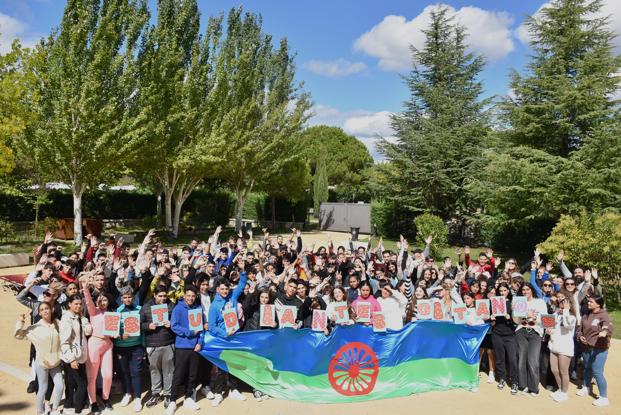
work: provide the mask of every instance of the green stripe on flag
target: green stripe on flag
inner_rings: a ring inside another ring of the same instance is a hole
[[[255,388],[273,397],[304,402],[323,403],[353,402],[398,397],[417,393],[455,388],[471,389],[479,386],[478,364],[468,364],[459,359],[453,358],[412,360],[392,367],[380,367],[376,384],[370,394],[359,396],[344,396],[333,389],[326,374],[308,376],[295,372],[275,370],[270,360],[245,351],[226,350],[220,353],[220,359],[226,362],[230,373]],[[301,356],[293,358],[305,358]]]

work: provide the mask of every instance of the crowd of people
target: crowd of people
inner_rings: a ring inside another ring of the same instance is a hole
[[[453,305],[464,305],[473,312],[477,300],[500,296],[506,298],[506,315],[482,317],[471,311],[466,324],[491,326],[481,346],[481,367],[489,382],[511,393],[538,396],[542,387],[549,390],[551,399],[560,403],[568,400],[569,381],[579,382],[578,396],[595,395],[591,384],[594,378],[600,396],[592,402],[597,406],[609,405],[604,368],[614,326],[605,309],[597,270],[577,267],[571,272],[564,263],[562,251],[554,260],[537,252],[522,266],[513,258],[502,262],[490,249],[472,258],[469,247],[457,250],[457,264],[447,257],[438,262],[430,255],[431,237],[427,237],[424,249],[410,249],[407,239],[400,237],[397,252],[384,249],[381,237],[375,246],[350,240],[337,248],[331,241],[325,246],[303,246],[301,231],[293,229],[291,235],[273,237],[264,228],[262,237],[255,241],[250,231],[221,240],[220,227],[204,242],[193,241],[181,249],[165,249],[152,229],[136,250],[115,236],[102,240],[88,234],[80,250],[64,253],[48,233],[43,243],[35,249],[36,268],[27,278],[17,300],[32,311],[19,315],[14,336],[32,342],[30,360],[34,379],[28,390],[36,393],[37,414],[58,414],[64,394],[63,414],[98,413],[112,409],[111,394],[115,382],[123,394],[118,406],[132,405],[135,412],[162,404],[167,415],[173,414],[181,397],[184,409],[199,410],[197,391],[217,407],[225,397],[245,401],[243,382],[199,356],[205,334],[220,337],[234,335],[225,325],[223,313],[235,309],[241,330],[278,329],[278,318],[270,328],[260,325],[260,305],[295,306],[297,311],[295,329],[311,328],[314,309],[326,310],[329,320],[325,336],[338,324],[370,324],[357,321],[356,304],[362,301],[370,303],[372,312],[382,311],[389,330],[397,330],[418,319],[418,301],[431,298],[444,303],[445,318],[451,321]],[[129,335],[129,327],[121,327],[117,335],[110,335],[103,316],[110,312],[140,314],[139,335]],[[523,318],[512,314],[511,303],[514,296],[526,296],[529,310]],[[348,302],[349,319],[336,321],[335,303]],[[150,391],[143,397],[142,371],[147,367],[150,375]],[[153,321],[153,309],[167,310],[168,318],[162,323]],[[189,319],[197,313],[203,317],[199,327],[190,331]],[[543,328],[541,315],[554,315],[554,327]],[[258,402],[270,398],[256,388],[251,394]]]

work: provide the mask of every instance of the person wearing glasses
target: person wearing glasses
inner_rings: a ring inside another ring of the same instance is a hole
[[[582,321],[577,332],[578,339],[581,344],[584,363],[584,377],[582,386],[577,392],[577,396],[588,396],[591,392],[591,382],[594,377],[599,391],[599,398],[592,402],[594,406],[608,406],[607,382],[604,376],[604,368],[607,358],[610,341],[613,331],[613,324],[608,314],[604,309],[604,297],[598,295],[594,295],[587,298],[589,312],[582,317]]]
[[[526,317],[521,317],[513,316],[514,321],[517,325],[516,332],[516,340],[518,348],[518,385],[519,389],[523,395],[537,396],[539,391],[539,368],[541,344],[544,331],[540,323],[542,314],[547,314],[547,308],[544,300],[537,298],[535,289],[530,283],[526,283],[522,286],[521,293],[527,300],[527,313]]]

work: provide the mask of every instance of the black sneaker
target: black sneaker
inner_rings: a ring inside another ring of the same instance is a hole
[[[518,393],[518,385],[516,384],[512,384],[511,389],[511,394],[513,395],[517,395]]]
[[[160,396],[158,395],[153,395],[146,401],[145,406],[148,408],[150,408],[156,405],[160,400]]]
[[[505,380],[502,380],[502,379],[498,382],[497,387],[500,390],[504,389],[504,388],[506,384]]]
[[[170,396],[165,396],[164,399],[164,409],[167,409],[170,404],[171,400]]]
[[[97,403],[93,403],[92,405],[91,403],[91,414],[95,415],[99,415],[101,412],[99,407]]]
[[[113,410],[112,403],[111,405],[110,399],[106,400],[103,400],[103,410],[107,412],[108,412]]]
[[[28,394],[35,393],[37,389],[38,384],[37,381],[34,380],[30,382],[29,383],[27,387],[27,392]]]

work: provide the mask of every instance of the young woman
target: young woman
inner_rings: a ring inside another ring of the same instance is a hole
[[[550,395],[557,402],[562,402],[568,399],[567,391],[569,384],[569,369],[572,357],[574,356],[574,338],[576,323],[574,304],[571,300],[571,294],[565,290],[561,290],[556,296],[555,307],[555,328],[546,330],[550,337],[548,345],[550,352],[550,366],[558,386],[558,390]]]
[[[248,331],[264,329],[277,328],[277,322],[275,317],[274,322],[272,327],[261,327],[260,312],[260,306],[262,305],[273,304],[275,296],[273,294],[268,288],[262,288],[247,296],[243,304],[244,313],[246,317],[246,323],[242,331]],[[256,401],[260,402],[269,399],[269,396],[257,389],[253,388],[253,396]]]
[[[514,321],[518,326],[516,330],[516,338],[518,349],[518,387],[525,396],[529,393],[533,396],[537,396],[539,391],[539,370],[540,352],[543,333],[540,316],[547,313],[547,308],[545,302],[541,299],[537,298],[533,286],[529,283],[525,283],[522,287],[522,295],[527,298],[527,317],[518,317],[514,316]]]
[[[82,316],[82,298],[78,295],[72,295],[67,301],[69,308],[63,315],[59,325],[59,329],[61,353],[61,358],[64,362],[65,376],[65,397],[64,412],[68,409],[73,409],[76,414],[80,414],[86,403],[87,393],[87,386],[86,365],[88,355],[87,348],[87,340],[86,336],[90,334],[91,330],[91,326],[87,319]]]
[[[334,287],[330,296],[330,302],[328,303],[326,308],[329,321],[334,325],[338,324],[341,325],[350,325],[354,323],[354,315],[352,306],[348,306],[347,309],[349,315],[349,319],[343,322],[336,323],[337,317],[338,312],[335,307],[336,303],[344,302],[348,302],[347,294],[345,290],[341,287]],[[356,301],[362,297],[360,295]]]
[[[360,285],[360,294],[356,300],[351,304],[354,311],[358,302],[369,302],[371,305],[371,314],[382,310],[380,303],[377,300],[372,294],[372,289],[371,284],[367,281],[363,281]],[[327,313],[330,315],[330,312]]]
[[[47,303],[43,302],[39,304],[37,312],[41,319],[36,323],[24,329],[26,314],[21,314],[16,324],[14,336],[18,339],[28,339],[34,345],[36,352],[36,357],[34,361],[34,365],[37,376],[38,384],[38,390],[36,396],[36,403],[37,415],[43,415],[45,412],[45,396],[48,389],[48,380],[51,376],[54,386],[51,401],[51,415],[59,415],[60,413],[58,409],[64,388],[63,377],[61,368],[60,349],[60,339],[57,322],[54,317],[51,306]]]
[[[408,307],[408,310],[406,314],[406,322],[410,322],[417,321],[417,301],[424,299],[428,299],[426,291],[423,287],[419,286],[415,289],[412,301]]]
[[[112,407],[109,401],[113,372],[113,344],[111,338],[103,334],[104,326],[104,313],[109,311],[110,302],[107,296],[103,294],[99,295],[94,304],[90,291],[90,284],[88,276],[84,276],[79,279],[90,320],[93,331],[91,336],[88,340],[88,359],[86,365],[86,370],[88,382],[87,387],[88,394],[91,405],[91,413],[96,414],[100,412],[97,402],[97,378],[101,369],[102,385],[102,398],[104,405],[104,409],[111,411]]]
[[[605,299],[601,296],[592,296],[587,299],[589,312],[582,317],[582,322],[578,330],[578,338],[583,348],[584,372],[583,386],[578,390],[577,395],[581,396],[585,396],[589,394],[593,376],[595,378],[599,391],[599,398],[592,403],[596,406],[607,406],[609,403],[607,392],[607,382],[604,376],[604,368],[607,358],[608,351],[613,330],[613,326],[610,318],[607,312],[603,308]]]
[[[504,297],[506,302],[506,309],[508,313],[504,316],[492,316],[492,343],[495,354],[496,377],[498,381],[497,389],[502,390],[508,382],[511,387],[511,394],[516,395],[518,391],[517,375],[518,371],[517,360],[517,345],[515,335],[516,326],[512,318],[511,304],[512,296],[509,286],[505,283],[500,283],[497,289],[499,295]],[[506,362],[510,364],[507,372]]]
[[[399,292],[391,288],[390,281],[380,281],[381,297],[377,300],[383,312],[387,328],[393,330],[400,330],[403,326],[403,320],[405,316],[405,311],[407,304],[407,299]]]

